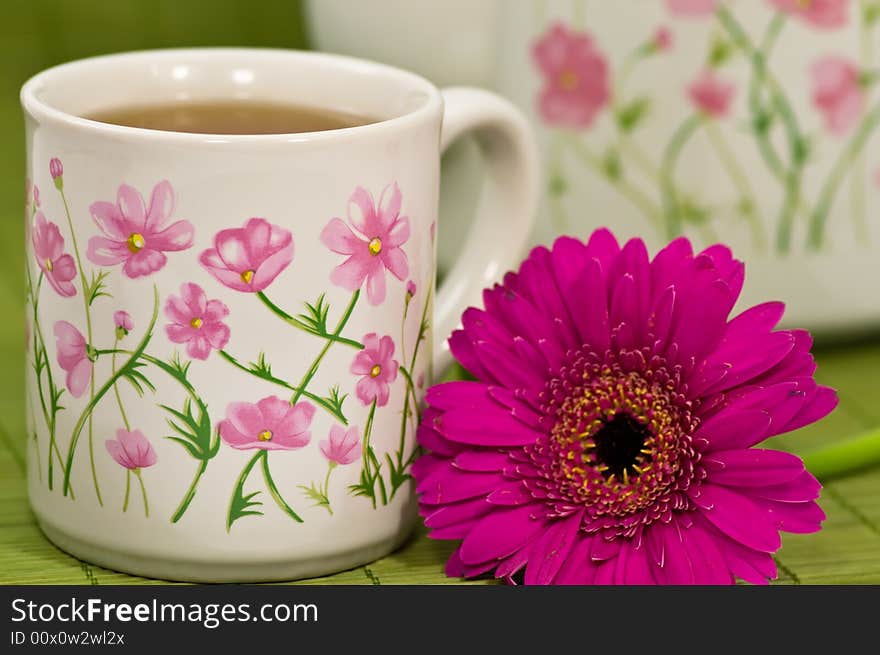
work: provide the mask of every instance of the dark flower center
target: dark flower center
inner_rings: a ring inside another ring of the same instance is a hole
[[[618,413],[600,427],[592,437],[595,449],[595,456],[601,472],[606,479],[614,475],[621,479],[625,471],[629,475],[639,474],[635,467],[651,459],[651,451],[644,448],[646,441],[651,435],[649,428],[642,422],[625,413]]]
[[[613,530],[622,535],[633,536],[639,525],[666,517],[670,511],[688,506],[687,489],[704,474],[698,468],[700,457],[692,443],[692,435],[698,423],[693,414],[693,406],[684,393],[680,369],[647,350],[597,355],[586,348],[568,354],[568,362],[559,369],[540,395],[547,436],[527,448],[527,456],[535,470],[535,478],[526,480],[526,487],[538,498],[544,499],[554,513],[564,516],[580,506],[584,511],[584,525],[587,530]]]

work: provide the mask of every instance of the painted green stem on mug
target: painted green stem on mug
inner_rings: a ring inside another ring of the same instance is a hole
[[[124,498],[122,509],[123,513],[127,512],[130,496],[131,469],[126,469],[126,482]]]
[[[335,339],[329,339],[313,362],[311,366],[298,385],[290,402],[293,406],[305,394],[308,385],[317,372],[321,362],[331,346]],[[348,306],[339,321],[333,333],[333,337],[338,337],[341,333],[350,318],[358,300],[360,294],[360,290],[356,290],[353,294]],[[364,347],[359,343],[360,348]]]
[[[807,246],[815,251],[821,247],[828,215],[832,207],[841,183],[852,165],[857,158],[880,121],[880,105],[876,105],[864,119],[844,149],[838,157],[821,190],[818,201],[810,219]]]
[[[115,396],[122,420],[127,431],[131,432],[131,427],[125,411],[120,392],[117,383],[114,383],[113,387]],[[118,345],[119,339],[116,337],[113,347],[114,351],[111,356],[111,372],[115,377],[116,373],[116,360],[117,354],[116,349]]]
[[[122,375],[132,369],[137,360],[141,356],[149,342],[158,316],[158,310],[159,302],[158,289],[154,284],[154,304],[153,313],[149,324],[141,341],[120,369],[108,379],[102,387],[93,395],[81,414],[74,427],[71,437],[66,462],[64,468],[64,475],[63,492],[66,496],[70,490],[71,475],[74,457],[79,438],[86,422],[91,416],[94,409],[102,398]]]
[[[142,473],[140,468],[137,468],[133,471],[140,485],[144,505],[145,517],[149,518],[149,506],[146,489],[142,477]]]
[[[325,399],[301,387],[298,387],[282,379],[267,373],[257,371],[244,365],[236,358],[225,350],[219,350],[218,354],[224,359],[237,368],[257,378],[262,379],[293,392],[298,393],[314,402],[341,422],[347,426],[348,422],[347,418]]]
[[[52,491],[54,483],[53,451],[58,454],[60,464],[61,458],[55,435],[57,407],[56,397],[57,391],[55,385],[38,314],[39,297],[44,277],[43,272],[40,273],[36,287],[33,286],[29,266],[26,266],[28,285],[31,292],[31,300],[33,312],[33,330],[34,368],[42,413],[49,433],[50,441],[47,466],[48,488]],[[45,367],[51,402],[48,408],[45,399],[45,392],[42,381],[42,371]]]
[[[320,332],[313,329],[285,311],[272,301],[261,291],[255,294],[270,310],[274,314],[290,325],[308,333],[325,339],[331,342],[338,342],[357,349],[363,349],[363,344],[355,340],[343,337],[341,337],[338,329],[333,333]]]
[[[425,338],[428,326],[427,317],[430,308],[433,289],[429,289],[426,295],[425,302],[420,320],[419,331],[408,366],[401,366],[399,370],[406,380],[406,390],[402,412],[399,443],[394,462],[386,455],[390,468],[391,478],[391,490],[390,499],[393,499],[397,491],[409,477],[405,472],[411,462],[413,455],[404,460],[406,441],[407,421],[411,413],[415,416],[414,431],[420,420],[414,382],[412,378],[412,372],[417,361],[420,347]],[[413,454],[419,450],[417,446],[413,450]],[[402,357],[406,356],[405,351],[402,351]]]
[[[55,185],[61,196],[70,232],[81,284],[81,289],[85,314],[87,331],[87,341],[90,346],[94,345],[90,306],[90,301],[86,294],[88,283],[82,263],[75,230],[73,225],[69,206],[63,188],[63,184],[59,183],[62,178],[58,178]],[[92,411],[88,412],[88,443],[90,464],[93,483],[99,505],[103,507],[103,502],[97,476],[95,465],[93,439],[93,418]],[[95,393],[95,377],[94,366],[90,372],[90,396],[94,401]]]
[[[293,519],[297,522],[303,523],[303,520],[283,498],[276,485],[270,471],[268,461],[268,450],[262,450],[262,469],[264,477],[268,490],[278,506]]]

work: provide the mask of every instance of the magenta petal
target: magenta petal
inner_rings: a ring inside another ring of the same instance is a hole
[[[532,518],[533,506],[525,505],[505,510],[494,511],[478,522],[463,541],[460,552],[462,561],[467,564],[476,564],[505,557],[511,554],[536,533],[544,528],[545,520]]]
[[[559,571],[555,583],[561,585],[583,585],[591,583],[595,575],[595,566],[591,560],[589,555],[591,547],[591,538],[582,534],[577,540]]]
[[[706,461],[720,465],[721,469],[713,470],[710,476],[711,483],[734,487],[745,486],[764,486],[783,483],[792,480],[804,471],[803,461],[797,456],[780,451],[749,448],[751,449],[715,451],[708,455]]]
[[[617,538],[609,540],[604,538],[600,535],[596,535],[592,540],[591,559],[597,562],[611,559],[617,556],[621,546],[621,540]]]
[[[744,491],[750,496],[760,498],[782,502],[805,502],[817,499],[821,492],[822,486],[816,478],[807,471],[804,471],[794,479],[780,484],[764,486],[751,487]]]
[[[498,579],[506,579],[507,582],[512,583],[512,577],[527,565],[531,552],[532,547],[540,534],[537,534],[526,542],[508,557],[501,559],[496,568],[494,576]],[[495,563],[496,559],[489,562]]]
[[[779,530],[792,533],[811,533],[819,531],[826,516],[824,512],[816,502],[793,503],[772,501],[761,498],[753,501],[768,512],[770,519]]]
[[[726,562],[733,575],[751,584],[762,585],[768,584],[768,580],[777,578],[777,574],[775,561],[771,555],[750,550],[732,541],[720,545]],[[742,554],[749,553],[749,555]]]
[[[568,517],[551,521],[549,526],[535,542],[531,549],[528,563],[526,568],[525,583],[531,585],[544,585],[551,584],[570,551],[578,534],[581,523],[582,512],[578,512]]]
[[[464,577],[464,566],[460,558],[460,548],[456,548],[448,559],[445,568],[445,574],[449,577],[453,577],[457,578]]]
[[[465,522],[472,522],[481,518],[494,509],[484,498],[476,498],[442,506],[425,514],[425,526],[431,529],[447,527]]]
[[[499,408],[496,412],[474,412],[466,410],[446,411],[435,424],[435,428],[446,438],[461,443],[496,447],[501,446],[521,446],[534,443],[541,434],[534,431]]]
[[[742,495],[719,486],[704,483],[700,488],[699,495],[691,494],[691,498],[701,508],[706,519],[727,535],[746,546],[755,550],[771,553],[777,551],[781,545],[779,534],[768,516],[756,503]]]
[[[652,550],[656,553],[662,553],[662,560],[658,565],[656,556],[654,556],[654,574],[661,584],[680,585],[692,584],[694,580],[693,572],[688,554],[678,525],[674,521],[668,524],[656,522],[647,530],[647,538],[656,544]]]
[[[771,423],[771,417],[767,412],[755,410],[742,410],[735,406],[731,406],[707,420],[695,433],[696,438],[708,440],[710,451],[724,450],[749,447],[765,439]]]
[[[803,407],[782,429],[783,432],[791,431],[812,423],[819,420],[827,415],[837,407],[839,400],[836,391],[828,387],[819,386],[811,397],[806,400]]]
[[[485,473],[461,472],[449,465],[446,465],[437,469],[419,483],[417,491],[421,496],[422,502],[433,504],[450,503],[488,494],[504,480],[498,473]]]
[[[521,480],[516,480],[508,483],[493,490],[485,499],[490,503],[496,505],[506,505],[511,506],[524,504],[532,501],[534,498],[528,491]]]
[[[682,532],[687,549],[694,577],[694,584],[713,585],[728,585],[734,582],[733,577],[720,550],[716,544],[716,540],[705,531],[698,523]]]
[[[468,450],[460,453],[454,457],[454,467],[468,471],[501,471],[510,461],[508,456],[505,452],[487,451]]]
[[[619,558],[621,562],[625,561],[626,565],[620,575],[619,583],[630,585],[651,585],[655,584],[655,579],[653,573],[653,567],[650,562],[647,550],[647,546],[643,544],[638,548],[629,543],[622,548]],[[627,554],[625,558],[622,556],[625,550]]]

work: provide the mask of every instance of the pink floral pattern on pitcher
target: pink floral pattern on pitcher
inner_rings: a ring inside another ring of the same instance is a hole
[[[865,91],[861,83],[861,75],[857,65],[845,58],[836,56],[826,56],[814,62],[810,69],[813,88],[813,102],[823,115],[826,129],[832,134],[840,136],[846,134],[859,121],[866,103]]]
[[[89,240],[87,254],[89,261],[100,266],[113,266],[122,264],[125,275],[132,278],[149,275],[162,269],[168,261],[165,252],[183,251],[193,246],[194,228],[188,220],[181,220],[168,224],[174,210],[174,192],[168,180],[159,183],[153,188],[149,204],[145,204],[143,196],[131,186],[124,184],[119,187],[116,202],[96,201],[89,208],[93,219],[105,236],[94,236]]]
[[[701,0],[665,0],[665,8],[676,21],[673,29],[623,43],[619,32],[587,32],[612,17],[624,22],[624,3],[598,15],[585,9],[586,0],[536,6],[538,21],[530,53],[538,71],[533,88],[539,115],[547,129],[547,214],[556,233],[588,228],[583,206],[587,193],[583,174],[619,198],[625,208],[616,221],[642,221],[664,241],[686,233],[710,243],[718,231],[747,235],[756,252],[772,251],[782,256],[799,247],[808,252],[825,249],[832,215],[851,220],[854,238],[861,242],[870,237],[868,192],[872,192],[866,158],[880,125],[880,108],[873,93],[880,82],[875,54],[857,45],[874,38],[880,26],[880,5],[873,1],[858,4],[849,0],[764,0],[760,2]],[[687,101],[684,110],[673,94],[658,92],[649,80],[657,74],[682,87]],[[709,190],[701,187],[695,166],[714,167],[704,172],[720,183]],[[662,51],[686,81],[651,62]],[[805,95],[792,68],[799,67],[812,86]],[[827,40],[825,32],[846,29],[848,39]],[[646,22],[630,13],[625,20],[628,29]],[[822,130],[814,130],[812,108],[820,114]],[[607,107],[609,117],[595,130],[597,116]],[[667,46],[678,39],[687,42],[673,54]],[[808,53],[826,47],[839,49],[813,56]],[[742,221],[742,227],[732,228],[726,217]],[[810,56],[786,57],[794,48]],[[678,19],[701,19],[684,26]],[[805,45],[790,43],[791,38],[805,40]]]
[[[700,17],[709,16],[715,12],[719,0],[666,0],[666,5],[669,11],[673,14],[682,17]]]
[[[532,52],[533,58],[543,77],[543,86],[538,99],[539,112],[548,124],[577,128],[590,128],[597,114],[608,104],[610,97],[610,84],[607,61],[588,34],[572,30],[561,23],[555,23],[534,46]]]
[[[800,18],[813,27],[820,29],[834,29],[844,26],[848,21],[848,12],[850,0],[768,0],[772,5],[779,10]]]
[[[735,93],[735,85],[731,82],[725,80],[712,71],[704,71],[688,86],[688,94],[691,101],[698,110],[713,118],[720,118],[726,116]]]

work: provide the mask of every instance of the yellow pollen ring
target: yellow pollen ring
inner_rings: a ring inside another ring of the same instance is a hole
[[[566,70],[561,73],[559,77],[559,84],[562,89],[567,91],[571,91],[577,88],[579,84],[578,76],[572,70]]]
[[[249,284],[252,280],[254,276],[255,272],[254,270],[246,270],[239,275],[241,279],[244,283]]]
[[[51,259],[47,258],[45,262],[45,267],[48,272],[52,272],[53,270],[53,264]]]
[[[371,368],[370,373],[371,378],[375,378],[379,376],[381,372],[381,368],[379,365],[375,365]]]
[[[272,439],[272,432],[269,430],[262,430],[258,435],[258,440],[262,442],[268,441]]]
[[[371,255],[376,256],[381,252],[382,248],[382,244],[380,239],[377,237],[371,240],[368,244],[368,249]]]
[[[190,324],[194,329],[198,329],[203,325],[203,321],[201,317],[196,317],[192,319],[191,318]]]
[[[138,233],[132,233],[127,240],[127,246],[130,251],[135,254],[141,250],[145,245],[145,240],[142,234]]]

